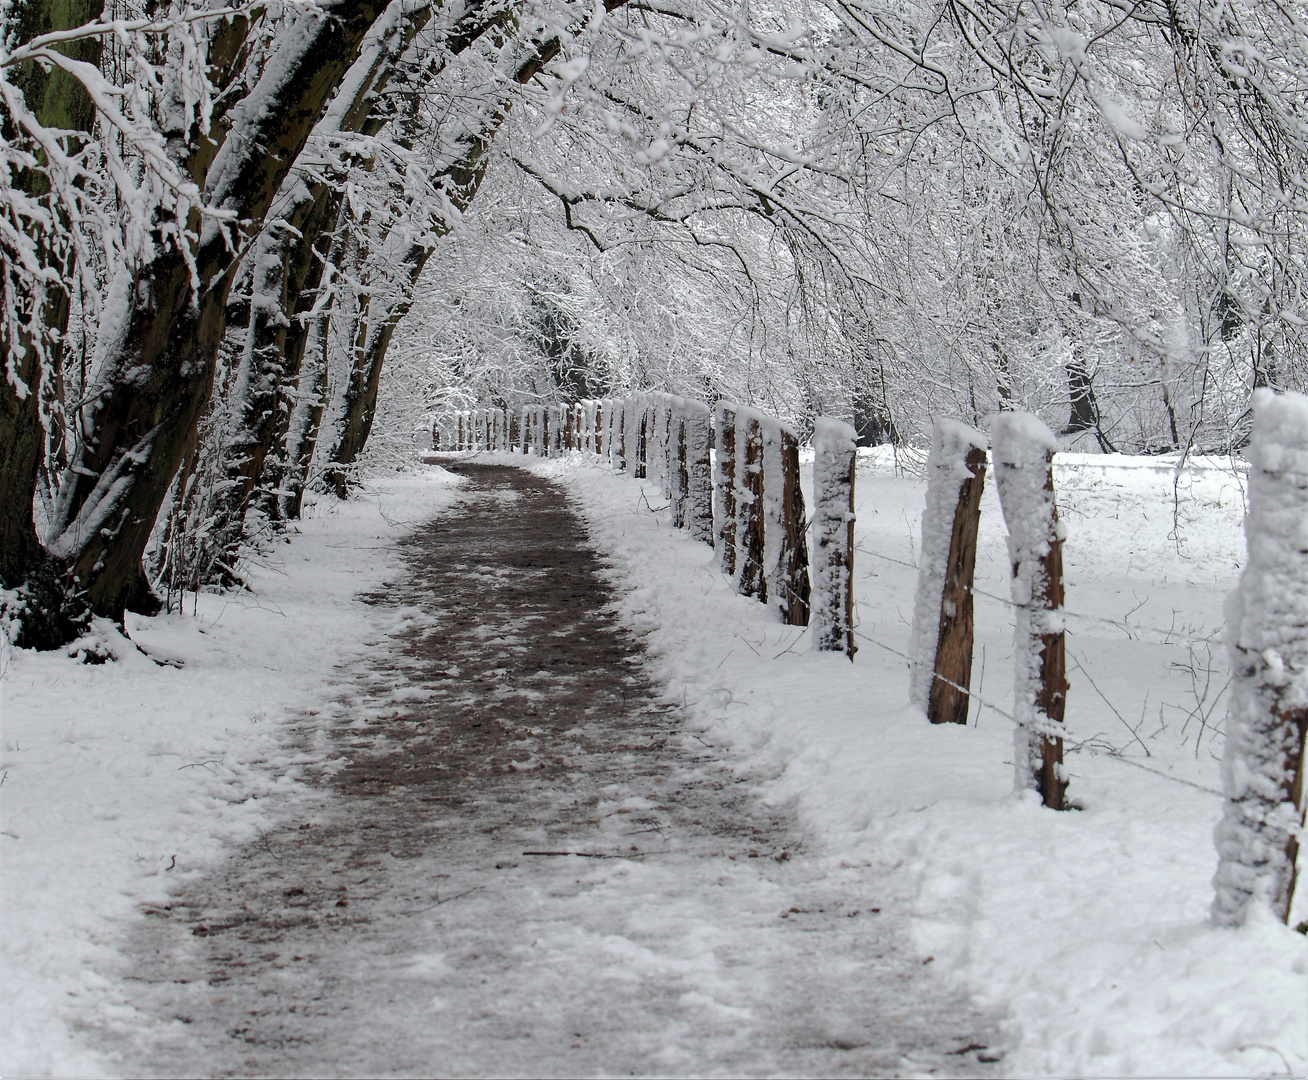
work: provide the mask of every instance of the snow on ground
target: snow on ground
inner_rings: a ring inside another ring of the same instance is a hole
[[[386,634],[373,609],[354,598],[400,569],[395,541],[458,499],[458,478],[436,469],[378,482],[348,504],[325,501],[309,511],[298,532],[251,570],[252,595],[186,596],[185,613],[129,619],[130,642],[112,631],[90,635],[79,652],[109,650],[116,662],[86,665],[77,656],[11,650],[0,654],[0,715],[3,719],[3,760],[0,764],[0,849],[3,871],[0,952],[3,1016],[0,1026],[0,1075],[98,1075],[103,1067],[72,1038],[63,1017],[79,998],[99,992],[118,939],[144,903],[163,902],[177,880],[193,876],[225,849],[257,838],[266,821],[260,801],[295,787],[299,757],[284,737],[287,721],[330,694],[334,668]]]
[[[763,773],[782,769],[770,798],[795,800],[811,840],[873,876],[899,872],[912,880],[914,940],[922,958],[1006,1015],[1014,1047],[1005,1064],[1012,1075],[1189,1076],[1304,1075],[1308,1065],[1308,949],[1304,937],[1274,922],[1221,931],[1209,924],[1227,662],[1221,639],[1222,602],[1243,560],[1241,475],[1226,462],[1206,461],[1178,473],[1166,460],[1064,455],[1057,471],[1060,511],[1067,523],[1069,796],[1081,811],[1057,814],[1012,793],[1012,649],[1005,534],[992,482],[987,484],[977,574],[975,689],[990,707],[975,705],[970,727],[933,728],[909,706],[906,666],[924,485],[878,451],[859,459],[855,566],[859,654],[813,654],[802,630],[780,626],[766,607],[732,593],[709,548],[672,529],[656,485],[613,474],[579,456],[532,466],[564,482],[578,500],[624,594],[624,614],[643,634],[670,696],[689,705],[711,741],[757,757]],[[1293,921],[1308,916],[1302,896]]]
[[[804,632],[779,626],[769,608],[733,595],[705,546],[672,529],[654,485],[615,475],[580,456],[531,465],[566,484],[583,510],[671,697],[685,702],[709,741],[757,762],[759,775],[776,775],[769,798],[795,802],[810,846],[841,855],[851,874],[901,882],[920,959],[1006,1015],[1013,1048],[1004,1063],[1012,1075],[1303,1075],[1308,1066],[1308,951],[1303,937],[1275,924],[1218,931],[1208,923],[1227,661],[1220,640],[1222,600],[1243,560],[1241,477],[1221,461],[1177,473],[1158,459],[1065,456],[1058,470],[1060,510],[1067,522],[1070,795],[1082,810],[1058,815],[1011,794],[1011,616],[1002,517],[988,484],[978,564],[976,707],[969,728],[933,729],[907,705],[907,653],[924,486],[879,452],[860,460],[856,568],[860,652],[855,659],[811,653]],[[128,919],[225,850],[259,837],[265,797],[297,788],[297,752],[282,736],[291,717],[329,699],[336,668],[385,635],[377,611],[353,600],[398,568],[394,540],[459,498],[450,475],[435,470],[377,483],[371,497],[324,507],[253,573],[255,596],[187,598],[187,614],[132,621],[129,632],[154,660],[120,639],[104,638],[118,662],[96,666],[59,654],[6,653],[3,661],[3,917],[4,1013],[0,1067],[4,1074],[93,1074],[100,1066],[73,1041],[62,1020],[80,996],[95,995]],[[1302,897],[1293,921],[1308,917]]]

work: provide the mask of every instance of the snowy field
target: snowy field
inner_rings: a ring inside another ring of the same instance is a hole
[[[626,616],[643,631],[671,696],[692,706],[709,739],[784,769],[770,798],[795,800],[814,843],[839,852],[870,877],[898,873],[912,879],[914,942],[927,962],[1006,1014],[1015,1046],[1005,1064],[1013,1076],[1303,1076],[1308,1063],[1308,948],[1303,937],[1276,923],[1219,931],[1206,924],[1216,857],[1211,837],[1221,809],[1219,765],[1227,663],[1221,640],[1223,602],[1243,559],[1241,478],[1226,461],[1207,461],[1178,475],[1161,459],[1066,455],[1056,473],[1062,515],[1070,527],[1065,553],[1068,612],[1070,797],[1082,811],[1058,814],[1012,796],[1011,690],[1013,671],[1005,532],[992,482],[986,485],[977,571],[977,641],[972,685],[993,708],[974,708],[969,728],[932,727],[909,708],[906,664],[924,487],[878,450],[859,458],[855,572],[859,653],[852,664],[841,655],[813,655],[801,630],[780,626],[764,605],[733,595],[707,548],[670,528],[654,485],[600,473],[577,458],[535,465],[569,483],[626,592]],[[1293,921],[1308,917],[1302,895]]]
[[[1308,1065],[1308,949],[1304,937],[1273,923],[1220,932],[1207,924],[1227,662],[1220,640],[1223,600],[1243,561],[1241,476],[1219,460],[1177,474],[1161,460],[1069,456],[1056,472],[1067,540],[1069,795],[1081,810],[1058,815],[1012,796],[1011,629],[1003,523],[990,485],[984,502],[978,571],[976,697],[969,728],[932,728],[908,707],[905,669],[924,484],[883,455],[860,458],[856,566],[859,655],[813,655],[803,632],[780,626],[766,607],[733,595],[706,547],[671,528],[655,486],[613,474],[579,457],[531,465],[565,484],[585,515],[670,697],[685,704],[702,737],[769,780],[766,799],[795,805],[811,849],[840,854],[851,876],[900,881],[920,959],[1007,1018],[1010,1075],[1303,1076]],[[1,1073],[91,1075],[105,1069],[65,1021],[106,990],[105,976],[126,927],[176,882],[268,824],[260,801],[297,785],[297,755],[282,738],[292,717],[330,700],[336,668],[386,636],[377,614],[353,597],[397,572],[396,539],[457,501],[457,481],[436,467],[374,483],[370,493],[347,504],[325,503],[255,571],[255,596],[187,597],[186,613],[130,621],[135,646],[106,632],[82,644],[116,659],[95,665],[61,654],[3,655],[3,1016]]]

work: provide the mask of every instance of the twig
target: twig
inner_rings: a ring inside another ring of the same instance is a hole
[[[1138,735],[1137,731],[1130,726],[1111,702],[1103,693],[1069,648],[1067,655],[1071,657],[1076,667],[1086,678],[1096,693],[1110,709],[1119,720],[1131,733],[1136,742],[1140,744],[1147,757],[1152,757],[1151,753]]]

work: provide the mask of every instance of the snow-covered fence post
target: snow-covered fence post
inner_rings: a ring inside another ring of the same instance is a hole
[[[461,452],[464,448],[464,415],[461,410],[456,414],[457,420],[457,432],[455,444],[455,449]]]
[[[823,651],[843,651],[852,660],[856,650],[853,632],[853,593],[854,507],[857,436],[854,428],[842,421],[827,417],[817,417],[814,430],[814,543],[812,573],[813,597],[811,622],[815,649]]]
[[[1214,835],[1219,857],[1214,883],[1213,922],[1226,926],[1242,925],[1253,907],[1266,907],[1281,921],[1288,921],[1294,894],[1300,833],[1305,823],[1305,736],[1308,731],[1308,396],[1258,389],[1253,396],[1254,425],[1249,453],[1248,514],[1245,520],[1247,558],[1236,589],[1227,601],[1227,634],[1233,677],[1222,772],[1226,805]]]
[[[711,435],[711,414],[707,405],[697,400],[686,400],[683,405],[683,425],[685,434],[686,492],[685,522],[692,538],[714,545],[713,522],[713,476],[710,451]]]
[[[736,443],[737,561],[736,590],[743,595],[755,596],[764,603],[768,598],[766,568],[764,560],[763,471],[763,439],[759,416],[752,408],[738,407],[736,413]]]
[[[928,482],[922,525],[921,552],[910,647],[910,699],[934,723],[967,723],[974,637],[973,586],[982,494],[986,467],[986,436],[978,430],[950,420],[936,420],[927,470]]]
[[[737,507],[735,489],[736,452],[735,447],[736,407],[733,403],[718,401],[714,415],[716,449],[714,477],[714,488],[717,507],[715,515],[715,542],[722,572],[734,578],[736,566]]]
[[[808,550],[805,533],[806,513],[800,484],[797,436],[791,428],[771,417],[760,417],[763,445],[764,565],[766,569],[768,601],[778,609],[783,622],[789,625],[808,625],[810,617],[810,591]]]
[[[478,437],[480,445],[479,449],[483,451],[489,451],[491,448],[490,430],[491,418],[490,409],[479,410],[478,417]]]
[[[564,450],[572,451],[573,443],[575,423],[575,408],[571,405],[564,405],[564,422],[562,440]]]
[[[617,431],[619,438],[617,445],[617,468],[624,472],[629,472],[632,467],[632,399],[625,397],[619,404],[624,417]]]
[[[1015,683],[1014,692],[1016,784],[1020,790],[1038,790],[1046,807],[1065,810],[1066,777],[1063,767],[1063,723],[1067,690],[1063,607],[1062,540],[1066,530],[1057,517],[1051,467],[1057,441],[1048,427],[1033,414],[1015,411],[996,414],[990,421],[996,485],[1008,530],[1008,547],[1012,569],[1012,596],[1015,607]]]
[[[635,478],[642,479],[647,477],[648,444],[649,440],[649,401],[647,395],[642,395],[640,399],[635,420],[636,434],[636,448],[633,474]]]
[[[607,411],[604,400],[597,400],[594,405],[594,422],[593,451],[598,457],[603,457],[605,446],[604,432],[603,428]]]
[[[675,422],[674,418],[675,400],[674,396],[666,392],[661,395],[663,407],[660,417],[659,433],[660,447],[660,464],[664,495],[671,501],[674,497],[674,486],[677,480],[674,475],[675,463]]]
[[[672,523],[675,528],[684,528],[686,524],[686,506],[689,484],[686,456],[686,436],[684,418],[684,399],[674,398],[670,404],[670,502],[672,510]]]
[[[510,449],[509,432],[509,414],[505,408],[496,409],[497,437],[496,450],[504,453]]]
[[[567,405],[557,404],[551,408],[551,456],[560,456],[563,450],[562,433],[564,428]]]
[[[664,478],[660,472],[662,461],[662,446],[660,438],[660,430],[662,411],[662,392],[657,391],[650,393],[647,411],[646,466],[646,477],[652,481],[662,482]]]
[[[620,472],[625,470],[626,445],[625,434],[626,400],[622,399],[614,399],[612,406],[613,421],[610,442],[610,457],[613,468]]]

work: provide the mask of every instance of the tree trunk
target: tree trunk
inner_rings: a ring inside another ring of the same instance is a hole
[[[33,519],[33,502],[49,439],[42,407],[55,418],[62,411],[58,383],[70,305],[64,286],[46,287],[32,300],[28,322],[17,341],[3,340],[4,370],[0,374],[0,586],[24,590],[26,595],[16,642],[22,647],[54,648],[74,632],[75,611],[69,610],[59,584],[60,569],[40,544]],[[40,125],[81,133],[90,133],[96,116],[94,105],[81,83],[60,68],[26,62],[10,77]],[[100,0],[29,0],[12,10],[13,44],[18,46],[48,32],[72,29],[94,20],[101,12]],[[99,67],[103,39],[96,36],[56,46],[63,55]],[[53,270],[58,281],[65,282],[77,271],[51,242],[40,248],[45,268]],[[37,198],[50,190],[45,174],[26,170],[15,177],[15,187]],[[0,127],[11,142],[23,139],[14,121],[0,109]]]
[[[180,464],[196,443],[198,423],[212,392],[216,357],[224,332],[235,245],[219,226],[194,214],[191,224],[200,236],[190,258],[171,244],[160,222],[157,258],[133,271],[137,283],[123,309],[124,332],[102,368],[88,419],[91,428],[64,480],[51,552],[68,563],[74,582],[98,613],[121,619],[125,607],[151,612],[158,607],[140,562],[156,518]],[[380,12],[375,0],[342,0],[327,13],[314,11],[299,16],[251,94],[231,110],[230,134],[216,146],[191,136],[186,167],[205,187],[206,203],[243,221],[261,222],[330,96],[355,59],[361,41]],[[193,267],[201,283],[198,297],[192,290]],[[264,92],[263,82],[275,83],[275,92]]]

